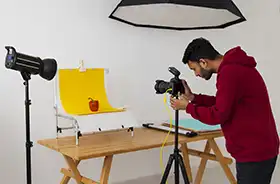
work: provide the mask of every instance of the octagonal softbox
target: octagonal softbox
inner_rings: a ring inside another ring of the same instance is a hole
[[[224,28],[247,20],[245,18],[235,4],[230,0],[121,0],[121,1],[110,15],[109,18],[125,23],[135,26],[142,27],[156,28],[180,30],[205,29]]]

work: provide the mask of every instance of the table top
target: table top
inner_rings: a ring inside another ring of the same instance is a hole
[[[111,155],[120,154],[137,151],[150,149],[154,148],[161,147],[167,135],[167,132],[153,129],[145,128],[135,128],[134,131],[133,136],[131,136],[131,132],[123,131],[113,131],[103,132],[81,136],[79,140],[79,145],[76,144],[75,136],[70,136],[58,138],[40,140],[36,142],[41,145],[77,160],[82,160],[86,159],[106,156]],[[200,135],[191,138],[183,135],[179,135],[179,144],[181,143],[196,142],[194,141],[205,140],[211,138],[221,137],[222,135],[221,130],[216,132],[212,132],[204,135]],[[174,134],[170,133],[165,145],[166,146],[174,144]]]

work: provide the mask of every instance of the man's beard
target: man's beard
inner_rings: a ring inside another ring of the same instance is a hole
[[[212,75],[214,72],[215,71],[203,69],[201,66],[200,72],[201,70],[201,74],[200,74],[202,78],[205,78],[203,79],[207,80],[211,79]]]

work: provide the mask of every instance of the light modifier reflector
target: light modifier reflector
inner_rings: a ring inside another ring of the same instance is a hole
[[[235,24],[242,22],[246,20],[245,18],[236,6],[231,0],[207,0],[209,1],[201,0],[122,0],[111,14],[109,18],[123,22],[134,26],[156,28],[180,30],[203,29],[224,28],[229,26]]]

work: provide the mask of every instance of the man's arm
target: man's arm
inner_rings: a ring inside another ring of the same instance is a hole
[[[209,107],[199,106],[196,105],[192,103],[187,104],[186,112],[190,114],[193,118],[198,120],[206,124],[213,125],[221,124],[225,122],[230,118],[233,107],[235,104],[238,97],[238,82],[239,74],[238,76],[236,72],[238,69],[234,66],[225,66],[222,70],[218,77],[217,86],[216,101],[215,105]]]
[[[215,96],[211,96],[202,94],[198,94],[192,93],[190,88],[186,81],[184,80],[182,80],[182,82],[184,86],[185,90],[185,94],[186,98],[194,104],[201,106],[211,106],[215,104],[215,100],[216,102]]]
[[[193,96],[191,102],[191,103],[195,104],[199,106],[205,106],[209,107],[215,105],[216,101],[216,97],[214,96],[207,95],[201,94],[193,94]]]

